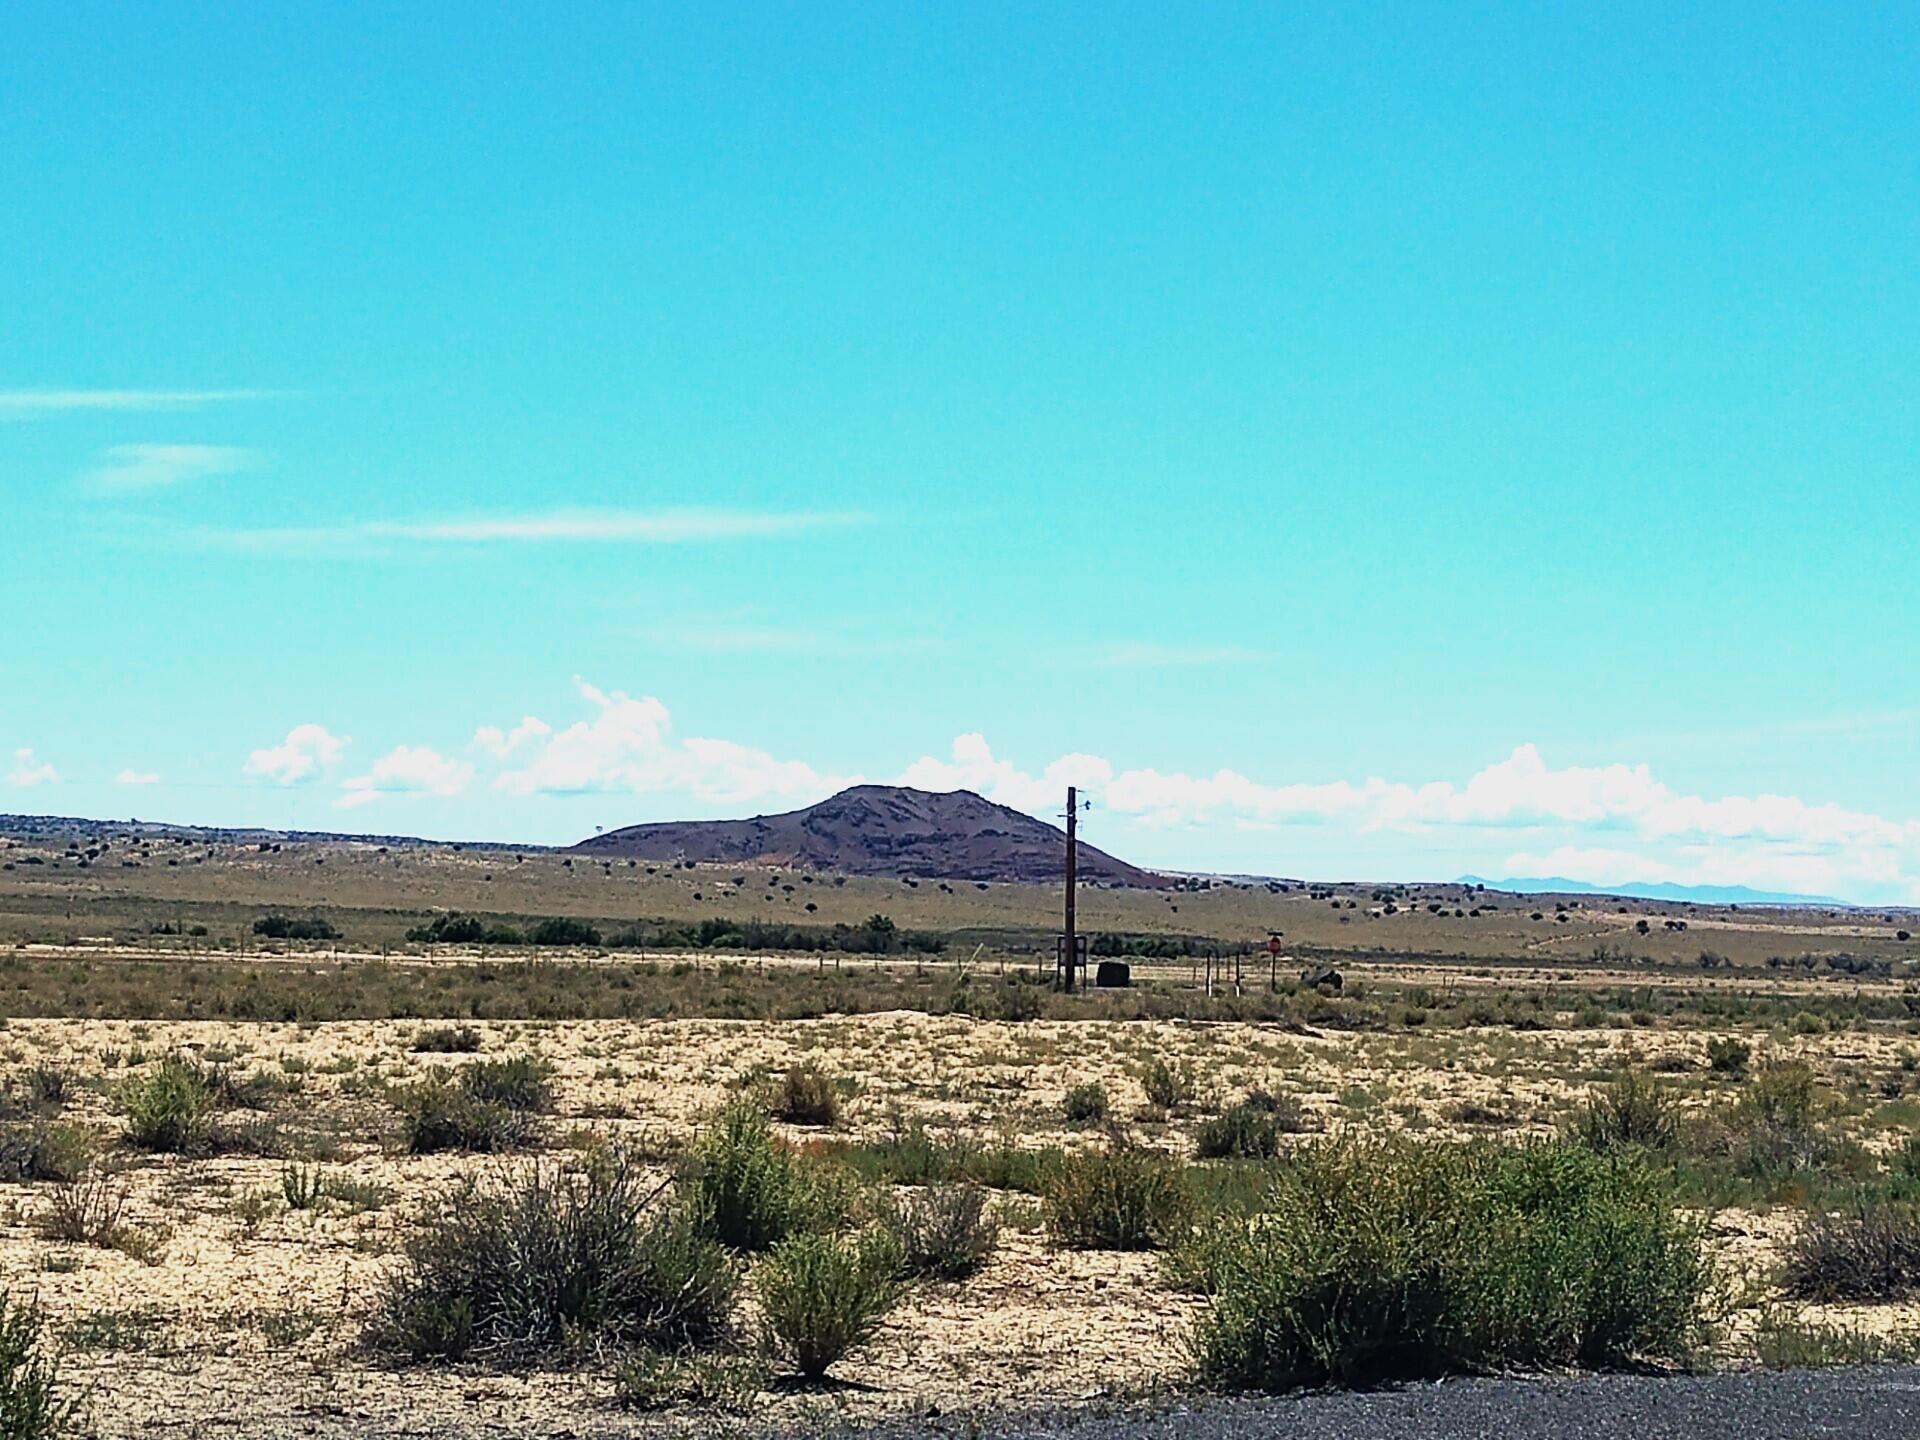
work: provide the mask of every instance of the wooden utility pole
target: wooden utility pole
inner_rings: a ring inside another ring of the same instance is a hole
[[[1069,992],[1074,990],[1077,959],[1076,916],[1075,910],[1077,883],[1077,787],[1069,786],[1067,791],[1064,926],[1065,989]]]

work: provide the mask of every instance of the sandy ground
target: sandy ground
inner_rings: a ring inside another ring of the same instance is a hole
[[[9,1289],[37,1294],[87,1382],[102,1435],[347,1433],[364,1423],[434,1434],[457,1418],[463,1433],[584,1434],[660,1424],[614,1411],[605,1375],[515,1376],[390,1368],[360,1350],[361,1321],[412,1212],[449,1175],[508,1162],[399,1154],[384,1088],[466,1058],[410,1053],[420,1022],[282,1024],[15,1021],[0,1030],[0,1078],[16,1083],[31,1066],[52,1065],[82,1083],[66,1113],[109,1141],[120,1132],[111,1089],[131,1069],[182,1048],[285,1080],[268,1114],[301,1143],[327,1146],[326,1169],[389,1191],[377,1209],[289,1211],[280,1200],[279,1159],[143,1157],[112,1146],[142,1255],[49,1241],[38,1232],[53,1186],[0,1186],[0,1266]],[[1155,1056],[1191,1064],[1203,1081],[1202,1111],[1255,1086],[1295,1095],[1316,1124],[1456,1133],[1553,1129],[1596,1079],[1620,1064],[1682,1053],[1698,1064],[1705,1035],[1623,1030],[1300,1035],[1270,1026],[1168,1022],[989,1022],[911,1013],[794,1022],[610,1021],[481,1024],[484,1055],[536,1054],[555,1064],[560,1100],[548,1132],[555,1150],[617,1134],[665,1157],[748,1075],[810,1059],[853,1083],[839,1137],[880,1136],[910,1117],[995,1142],[1089,1144],[1097,1137],[1064,1124],[1061,1099],[1069,1084],[1098,1080],[1139,1139],[1184,1152],[1199,1114],[1142,1119],[1141,1070]],[[1156,1258],[1054,1250],[1021,1217],[1029,1202],[1011,1197],[1001,1253],[972,1281],[920,1289],[890,1320],[876,1342],[836,1369],[844,1385],[826,1396],[774,1395],[768,1411],[791,1419],[823,1406],[861,1415],[988,1409],[1147,1389],[1176,1378],[1193,1302],[1161,1286]],[[1911,1041],[1892,1035],[1839,1034],[1779,1042],[1843,1092],[1868,1093],[1897,1073]],[[1735,1273],[1764,1277],[1789,1217],[1727,1213],[1713,1223]],[[1920,1321],[1915,1307],[1859,1311],[1875,1329]],[[1697,1071],[1688,1084],[1717,1094]]]

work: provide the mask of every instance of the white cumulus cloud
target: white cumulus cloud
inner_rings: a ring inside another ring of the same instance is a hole
[[[1328,853],[1360,854],[1372,843],[1390,850],[1491,858],[1508,852],[1507,874],[1557,874],[1605,885],[1652,880],[1721,884],[1896,902],[1920,902],[1920,822],[1780,795],[1705,796],[1676,791],[1642,763],[1553,766],[1535,745],[1525,744],[1464,778],[1408,781],[1377,777],[1263,781],[1226,767],[1200,774],[1120,765],[1101,755],[1074,752],[1031,769],[996,753],[983,733],[956,736],[945,755],[924,755],[898,772],[895,783],[933,791],[970,790],[1028,814],[1054,819],[1071,784],[1117,823],[1108,833],[1124,854],[1126,829],[1244,835],[1294,826],[1320,826]],[[511,727],[486,725],[473,732],[468,761],[455,761],[425,746],[401,746],[346,786],[341,803],[354,806],[391,793],[458,794],[485,768],[493,788],[510,795],[673,794],[738,811],[804,806],[860,779],[730,738],[678,735],[669,708],[657,697],[602,689],[576,676],[585,716],[557,726],[530,714]],[[312,725],[250,760],[248,770],[292,784],[334,763],[345,744]],[[1297,860],[1320,844],[1294,837],[1275,852]],[[1189,842],[1162,840],[1154,844],[1164,855]],[[1211,843],[1204,833],[1191,844],[1203,856]]]
[[[1020,771],[1014,763],[996,758],[984,736],[974,731],[954,739],[949,759],[922,757],[907,768],[895,783],[928,791],[969,790],[1012,808],[1038,813],[1061,809],[1067,785],[1077,785],[1087,789],[1105,788],[1114,778],[1111,763],[1096,756],[1073,754],[1055,760],[1036,776]]]
[[[782,760],[762,750],[721,739],[674,737],[668,708],[656,698],[602,690],[577,677],[575,688],[592,709],[591,717],[556,731],[537,721],[524,719],[514,734],[525,732],[526,759],[519,767],[502,771],[494,782],[501,790],[520,795],[570,795],[601,792],[685,792],[705,801],[743,803],[774,799],[802,803],[821,798],[848,783],[798,761]],[[507,740],[495,726],[479,732],[483,749],[490,739]]]
[[[1145,828],[1255,827],[1288,824],[1332,824],[1360,834],[1383,830],[1451,835],[1464,849],[1480,831],[1550,832],[1560,842],[1544,851],[1520,850],[1507,861],[1510,875],[1559,875],[1601,884],[1662,880],[1841,895],[1871,894],[1920,902],[1920,823],[1779,795],[1706,797],[1678,792],[1656,779],[1646,764],[1552,767],[1533,744],[1524,744],[1464,781],[1394,782],[1378,778],[1267,785],[1227,768],[1201,776],[1143,768],[1123,771],[1097,755],[1066,755],[1034,773],[995,756],[982,735],[959,736],[948,759],[924,757],[908,767],[899,782],[928,790],[970,789],[1027,812],[1048,816],[1062,804],[1066,784],[1077,784],[1107,811]]]
[[[367,774],[350,778],[344,782],[342,796],[336,803],[339,808],[354,808],[390,795],[432,795],[446,797],[457,795],[466,789],[474,777],[474,767],[469,763],[450,759],[427,747],[401,745],[378,759]]]
[[[331,734],[322,724],[306,723],[294,727],[280,744],[251,752],[244,768],[246,774],[270,779],[282,785],[298,784],[312,779],[322,771],[338,763],[349,741]]]
[[[473,738],[472,745],[497,759],[503,759],[517,751],[525,744],[542,739],[552,733],[550,725],[537,717],[528,716],[509,731],[497,726],[480,726]]]
[[[34,749],[21,747],[14,752],[14,763],[7,776],[8,783],[16,786],[27,787],[57,782],[60,778],[58,770],[50,763],[36,761]]]

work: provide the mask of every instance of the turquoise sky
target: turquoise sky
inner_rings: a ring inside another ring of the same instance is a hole
[[[1146,863],[1321,876],[1447,878],[1465,871],[1747,883],[1876,901],[1920,901],[1920,579],[1920,14],[1910,6],[670,6],[162,7],[17,3],[0,20],[0,809],[559,841],[635,820],[791,808],[852,777],[969,786],[1043,814],[1069,778],[1092,788],[1089,839]]]

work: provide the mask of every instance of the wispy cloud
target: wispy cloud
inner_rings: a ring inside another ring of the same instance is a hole
[[[1276,658],[1274,652],[1230,644],[1133,642],[1106,646],[1094,654],[1094,664],[1114,668],[1156,668],[1253,664],[1268,662]]]
[[[81,487],[95,494],[120,495],[166,489],[188,481],[243,472],[259,467],[263,457],[256,451],[233,447],[196,444],[125,444],[102,451],[99,465],[81,476]]]
[[[1920,708],[1902,708],[1853,710],[1793,718],[1770,719],[1747,724],[1699,729],[1655,729],[1612,738],[1622,745],[1669,748],[1680,744],[1724,748],[1739,744],[1813,740],[1850,743],[1920,739]]]
[[[937,648],[937,642],[925,635],[891,637],[857,633],[856,629],[838,626],[811,627],[749,622],[707,622],[697,621],[652,625],[637,633],[662,649],[704,655],[779,656],[824,659],[868,659],[925,652]]]
[[[667,543],[777,535],[854,523],[862,517],[845,514],[684,509],[650,512],[574,510],[506,517],[480,517],[421,523],[382,523],[365,527],[373,535],[400,539],[457,543],[520,542],[622,542]]]
[[[102,411],[180,411],[212,405],[274,398],[283,392],[247,389],[198,390],[108,389],[0,389],[0,420],[22,420],[75,412]]]
[[[570,509],[512,515],[472,516],[416,521],[368,521],[329,526],[198,531],[197,536],[208,544],[254,550],[319,550],[391,545],[466,546],[525,544],[677,544],[772,537],[867,523],[868,516],[845,512],[794,512],[688,508],[653,511]]]
[[[125,786],[150,786],[158,784],[162,778],[158,773],[137,771],[132,769],[124,769],[116,775],[114,783]]]

